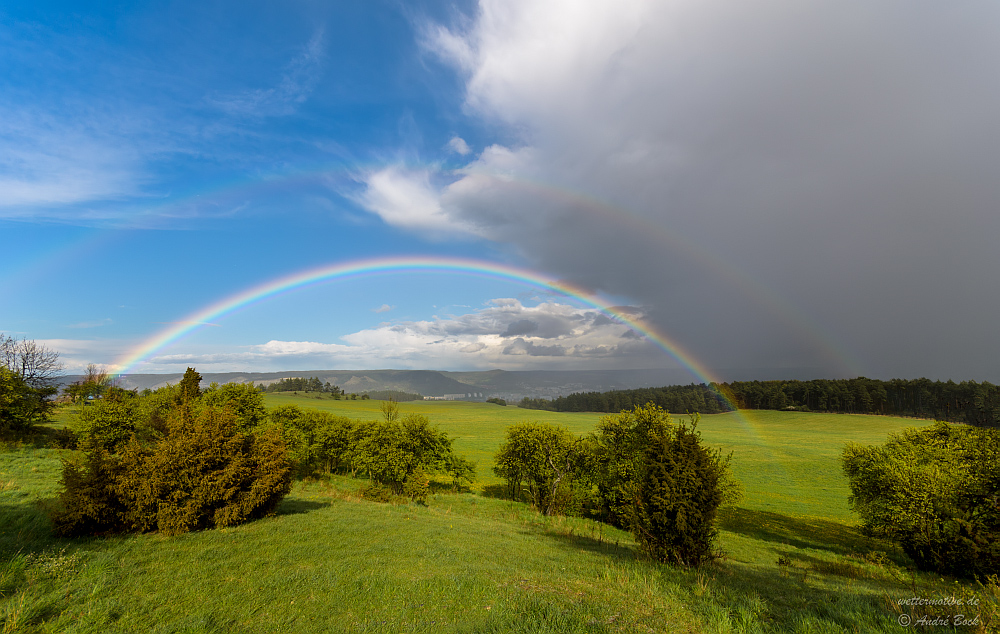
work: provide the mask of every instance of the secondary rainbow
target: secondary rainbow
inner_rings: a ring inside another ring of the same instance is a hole
[[[490,261],[462,258],[430,257],[391,257],[348,261],[301,271],[255,286],[198,310],[162,330],[115,362],[116,374],[126,374],[138,364],[163,348],[202,326],[219,319],[237,310],[278,295],[311,285],[332,280],[369,275],[409,272],[449,272],[484,276],[512,280],[552,290],[575,299],[613,317],[635,329],[664,350],[702,382],[717,381],[695,358],[648,323],[614,308],[587,291],[563,281],[555,280],[536,272]]]

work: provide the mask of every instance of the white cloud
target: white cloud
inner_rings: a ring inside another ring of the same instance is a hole
[[[34,215],[37,207],[69,205],[137,194],[141,174],[136,168],[137,154],[128,141],[115,134],[104,131],[100,122],[92,120],[85,111],[72,120],[0,103],[0,217],[18,217]]]
[[[457,153],[464,156],[472,152],[465,140],[460,137],[455,136],[450,139],[448,143],[448,148]]]
[[[378,215],[388,224],[429,233],[476,233],[470,224],[448,213],[442,208],[438,189],[431,182],[431,170],[411,170],[397,165],[363,175],[362,179],[366,188],[356,199],[361,205]]]
[[[384,313],[393,310],[396,306],[391,306],[387,304],[382,304],[380,307],[373,309],[373,312],[378,313]]]
[[[316,368],[508,369],[524,369],[526,357],[531,357],[530,366],[557,369],[577,369],[580,358],[586,358],[590,367],[660,367],[671,364],[663,352],[646,340],[625,338],[629,327],[590,308],[580,308],[552,301],[527,306],[513,298],[499,298],[491,301],[483,308],[464,314],[441,316],[425,320],[386,323],[342,336],[339,343],[273,340],[239,350],[196,349],[154,356],[134,372],[175,372],[192,365],[203,371],[225,371]],[[508,333],[512,331],[523,333],[515,337]]]

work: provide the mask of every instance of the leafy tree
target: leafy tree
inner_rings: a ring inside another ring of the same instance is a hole
[[[58,354],[33,341],[13,338],[0,333],[0,434],[14,433],[19,434],[30,430],[33,425],[47,420],[55,405],[49,398],[58,392],[55,382],[62,367],[58,360]]]
[[[404,482],[416,471],[431,473],[445,470],[452,450],[451,442],[446,433],[431,426],[427,418],[421,415],[409,414],[398,423],[383,422],[373,423],[365,428],[354,449],[353,457],[359,467],[368,473],[373,482],[389,487],[396,494],[402,493]]]
[[[590,444],[587,458],[589,478],[597,488],[600,507],[598,514],[602,520],[622,528],[627,528],[645,467],[644,451],[651,439],[664,435],[673,424],[670,413],[651,403],[629,410],[623,410],[619,414],[602,417]]]
[[[387,399],[380,404],[380,410],[386,423],[393,424],[399,417],[399,411],[398,402],[393,399]]]
[[[545,424],[524,422],[507,428],[506,439],[495,456],[493,470],[496,475],[507,481],[509,496],[518,501],[524,493],[528,494],[533,505],[548,516],[563,510],[567,504],[575,464],[579,454],[575,439],[563,428]]]
[[[644,468],[632,515],[631,529],[641,550],[653,560],[688,566],[698,566],[714,557],[712,547],[717,534],[715,523],[716,513],[724,498],[722,485],[729,458],[723,458],[718,450],[710,450],[702,445],[696,419],[689,426],[684,423],[651,433],[643,454]]]
[[[457,490],[461,487],[463,482],[469,485],[474,484],[476,477],[476,464],[452,453],[448,457],[445,462],[445,470],[452,478],[452,482],[453,490]]]
[[[862,518],[862,528],[867,534],[896,541],[921,569],[967,577],[1000,573],[1000,433],[995,429],[951,425],[938,421],[933,426],[906,429],[900,434],[891,434],[887,443],[879,448],[850,443],[843,450],[842,463],[851,487],[850,505]]]
[[[29,430],[34,424],[46,421],[54,404],[46,399],[50,394],[47,389],[38,389],[31,386],[19,375],[4,367],[0,367],[0,434],[15,433],[22,433]]]

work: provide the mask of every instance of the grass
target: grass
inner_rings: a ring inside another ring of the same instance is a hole
[[[50,537],[46,510],[57,493],[60,459],[72,452],[8,443],[0,455],[0,631],[68,632],[898,632],[900,613],[918,617],[921,609],[899,607],[897,598],[979,595],[981,623],[996,618],[995,588],[991,590],[911,571],[905,557],[859,535],[845,507],[846,487],[835,460],[844,441],[883,442],[887,432],[914,423],[900,419],[772,412],[742,420],[731,414],[703,418],[702,430],[711,444],[726,446],[748,493],[740,507],[723,511],[719,543],[727,556],[698,571],[681,570],[638,559],[629,534],[580,518],[544,518],[523,505],[470,493],[432,495],[428,506],[376,504],[357,495],[363,481],[340,477],[298,483],[273,517],[231,529],[206,531],[168,538],[153,534],[85,540],[57,540]],[[538,412],[478,403],[401,403],[402,410],[424,413],[454,436],[460,453],[478,460],[483,475],[507,425],[525,419],[558,422],[578,434],[592,429],[600,415]],[[326,400],[324,409],[357,418],[377,418],[378,402]],[[320,400],[269,394],[268,404],[312,405]],[[978,630],[995,631],[996,619]]]

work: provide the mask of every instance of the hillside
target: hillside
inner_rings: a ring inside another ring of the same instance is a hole
[[[268,384],[287,377],[317,377],[322,381],[337,385],[349,392],[384,390],[397,390],[431,396],[466,393],[482,393],[481,400],[492,396],[516,401],[526,396],[533,398],[553,398],[577,392],[602,391],[671,385],[685,385],[697,381],[687,370],[675,369],[549,371],[509,371],[501,370],[458,372],[430,370],[384,370],[304,370],[273,372],[202,373],[204,385],[214,382],[261,383]],[[120,378],[122,386],[128,389],[153,389],[178,382],[183,373],[168,374],[129,374]],[[760,370],[751,374],[752,378],[774,378],[802,374],[790,371]],[[62,378],[63,385],[83,378],[78,375],[69,375]],[[719,375],[729,380],[740,377],[743,373],[725,372]]]

